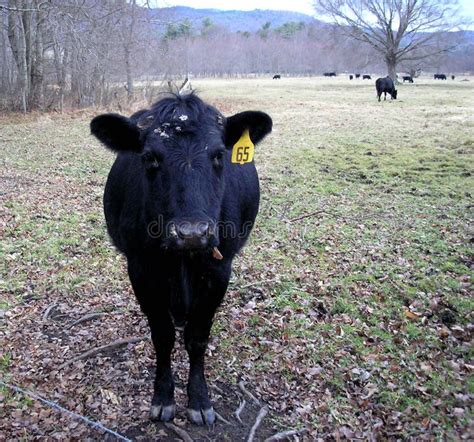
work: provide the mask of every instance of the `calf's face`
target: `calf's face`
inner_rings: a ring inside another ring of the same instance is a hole
[[[214,107],[208,105],[194,95],[184,97],[174,96],[161,100],[148,110],[138,112],[129,118],[114,114],[105,114],[92,119],[91,132],[109,148],[117,152],[132,152],[140,157],[141,174],[145,190],[144,200],[149,220],[148,233],[161,241],[162,246],[169,249],[192,250],[212,248],[218,245],[218,225],[225,189],[226,175],[232,172],[229,168],[242,166],[230,163],[230,150],[245,130],[249,130],[251,140],[256,144],[271,131],[272,122],[268,114],[250,110],[225,119]]]

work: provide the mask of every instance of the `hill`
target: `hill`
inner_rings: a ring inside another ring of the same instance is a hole
[[[153,14],[163,22],[180,22],[186,19],[191,23],[194,29],[199,29],[202,25],[203,19],[209,19],[215,25],[226,28],[233,32],[242,31],[254,32],[261,28],[265,23],[270,22],[272,28],[278,27],[289,22],[295,22],[314,23],[319,21],[306,14],[288,11],[264,10],[257,9],[252,11],[225,10],[211,9],[198,9],[182,6],[173,6],[175,7],[162,8],[153,10]]]

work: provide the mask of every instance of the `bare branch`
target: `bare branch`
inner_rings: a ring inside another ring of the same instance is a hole
[[[268,411],[267,407],[262,407],[260,410],[255,422],[251,429],[251,430],[247,439],[247,442],[253,442],[254,438],[255,438],[255,434],[258,428],[266,415],[267,415]]]
[[[242,399],[241,404],[240,402],[239,406],[234,413],[234,416],[235,414],[237,420],[241,423],[243,423],[241,419],[240,415],[244,408],[246,404],[246,403],[245,399]]]
[[[243,381],[240,381],[238,384],[239,387],[242,392],[255,403],[255,404],[260,405],[260,401],[251,393],[247,390]]]
[[[100,346],[89,350],[76,356],[60,365],[57,369],[58,371],[80,360],[88,358],[96,355],[104,351],[114,349],[118,347],[143,341],[149,339],[149,335],[146,336],[134,337],[122,339],[117,340],[105,345]]]
[[[185,442],[193,442],[193,440],[189,434],[188,432],[187,432],[183,429],[169,422],[165,422],[164,425],[169,429],[173,431]]]
[[[300,435],[305,433],[308,430],[305,428],[303,428],[299,430],[289,430],[278,433],[277,433],[266,439],[265,440],[264,442],[272,442],[286,440],[290,439],[291,437]]]
[[[20,13],[27,12],[38,12],[41,8],[42,6],[47,4],[49,2],[45,1],[38,4],[39,5],[35,8],[29,8],[13,7],[4,5],[0,5],[0,13],[1,11],[12,12],[22,12]]]

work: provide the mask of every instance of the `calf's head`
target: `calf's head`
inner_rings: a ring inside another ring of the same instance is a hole
[[[155,223],[149,233],[160,240],[163,247],[172,249],[191,250],[211,248],[218,244],[218,227],[227,174],[232,173],[231,168],[246,167],[230,163],[231,149],[247,129],[254,145],[259,142],[272,130],[272,120],[267,114],[257,111],[246,111],[227,118],[214,108],[204,102],[193,93],[183,96],[169,96],[155,103],[150,109],[139,111],[129,118],[116,114],[105,114],[95,117],[91,123],[91,132],[107,147],[117,153],[140,157],[139,174],[143,184],[144,194],[136,196],[144,202],[147,221]]]

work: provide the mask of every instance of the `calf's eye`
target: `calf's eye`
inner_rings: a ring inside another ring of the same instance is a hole
[[[160,166],[160,159],[156,155],[151,152],[146,152],[142,154],[142,160],[146,170],[157,170]]]
[[[213,166],[218,167],[222,165],[223,154],[223,151],[217,151],[212,157]]]

